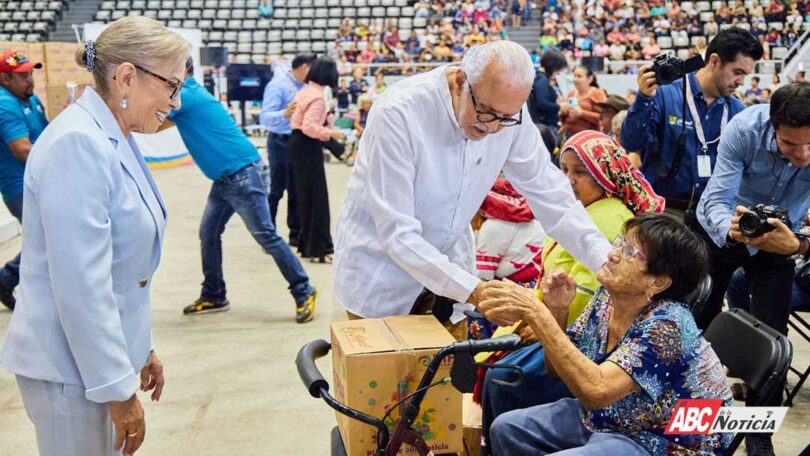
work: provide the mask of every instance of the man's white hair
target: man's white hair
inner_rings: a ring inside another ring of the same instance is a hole
[[[531,85],[535,76],[535,70],[529,54],[524,47],[512,41],[500,40],[480,45],[472,46],[466,53],[461,62],[461,66],[471,86],[481,79],[486,68],[491,62],[497,62],[500,67],[500,73],[506,76],[507,80],[520,84]]]

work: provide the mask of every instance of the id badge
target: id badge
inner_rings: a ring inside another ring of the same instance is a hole
[[[703,154],[697,156],[698,176],[702,178],[706,178],[711,177],[712,172],[711,165],[711,160],[709,155],[701,155]]]

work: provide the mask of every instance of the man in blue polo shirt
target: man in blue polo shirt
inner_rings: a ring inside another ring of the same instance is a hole
[[[249,231],[266,252],[272,256],[288,283],[296,304],[296,322],[303,323],[313,320],[318,293],[311,285],[302,265],[289,246],[278,234],[270,218],[267,197],[267,170],[256,149],[244,135],[224,106],[193,78],[193,63],[190,59],[187,65],[188,76],[181,91],[181,108],[167,117],[174,122],[191,155],[204,174],[213,181],[201,223],[200,232],[204,281],[199,299],[183,309],[186,315],[225,311],[229,309],[222,267],[222,251],[221,236],[230,217],[235,213],[241,217]]]
[[[643,173],[658,194],[666,198],[666,211],[680,218],[686,217],[688,224],[695,225],[694,210],[714,168],[717,155],[717,144],[722,130],[735,115],[744,109],[744,105],[733,96],[734,91],[743,84],[745,77],[754,70],[756,63],[763,56],[763,48],[749,32],[732,26],[722,31],[709,43],[705,57],[706,67],[687,75],[688,86],[684,87],[683,79],[659,88],[650,66],[642,67],[638,77],[639,92],[634,103],[630,108],[621,130],[621,144],[629,151],[635,151],[641,156]]]
[[[309,71],[310,65],[315,58],[314,54],[300,54],[293,59],[290,71],[276,74],[265,88],[259,122],[266,127],[268,132],[267,151],[271,177],[271,186],[268,198],[271,220],[275,225],[278,206],[285,190],[287,191],[287,223],[289,230],[289,244],[297,247],[300,234],[300,224],[298,219],[296,194],[291,167],[287,155],[286,148],[291,132],[290,118],[295,108],[294,98],[299,90],[304,87],[304,81]]]
[[[48,124],[43,105],[34,92],[33,70],[42,68],[42,64],[31,62],[19,51],[6,51],[0,57],[0,139],[0,190],[5,204],[13,216],[22,222],[23,196],[23,179],[26,161],[33,144]],[[19,282],[20,253],[0,270],[0,302],[13,311],[16,302],[13,291]]]

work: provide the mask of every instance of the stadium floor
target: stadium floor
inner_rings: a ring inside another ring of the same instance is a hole
[[[301,344],[316,338],[328,338],[329,322],[346,318],[343,310],[333,301],[331,265],[304,263],[313,283],[322,292],[315,321],[305,325],[295,324],[293,301],[277,268],[250,236],[238,216],[231,220],[223,236],[225,273],[232,310],[219,314],[185,317],[181,313],[182,307],[197,298],[201,279],[198,228],[210,183],[193,165],[153,172],[170,211],[161,267],[156,274],[152,294],[154,338],[166,370],[167,382],[161,402],[151,404],[143,394],[148,435],[138,455],[329,455],[329,433],[335,417],[323,402],[309,397],[295,372],[294,357]],[[0,455],[35,455],[36,451],[34,430],[24,411],[13,376],[0,369]],[[805,386],[774,440],[778,455],[796,455],[807,445],[810,432],[810,386]],[[327,165],[333,226],[344,194],[351,168],[335,162]],[[810,365],[810,346],[794,337],[798,365]],[[0,259],[10,259],[19,250],[19,238],[0,244]],[[4,334],[11,313],[0,310],[0,335]],[[329,359],[320,362],[322,372],[331,372]],[[285,220],[286,209],[281,207],[278,220]],[[279,230],[286,236],[286,226]]]

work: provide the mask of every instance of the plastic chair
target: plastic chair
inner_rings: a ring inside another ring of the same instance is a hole
[[[792,346],[787,338],[741,309],[734,309],[718,314],[704,333],[705,339],[711,343],[712,347],[722,363],[747,384],[759,397],[759,402],[753,406],[762,406],[779,391],[781,383],[786,377],[792,358]],[[745,433],[737,433],[725,454],[732,456],[745,437]]]
[[[790,317],[788,321],[788,325],[805,340],[810,344],[810,323],[798,314],[801,312],[810,312],[810,306],[806,307],[794,307],[791,312]],[[803,385],[810,375],[810,365],[808,365],[802,373],[797,367],[789,366],[789,371],[797,375],[799,379],[792,389],[786,388],[787,397],[784,403],[785,406],[793,406],[793,400]]]
[[[697,315],[699,311],[703,308],[711,292],[712,286],[711,276],[706,275],[691,294],[686,298],[689,308],[693,315]]]

